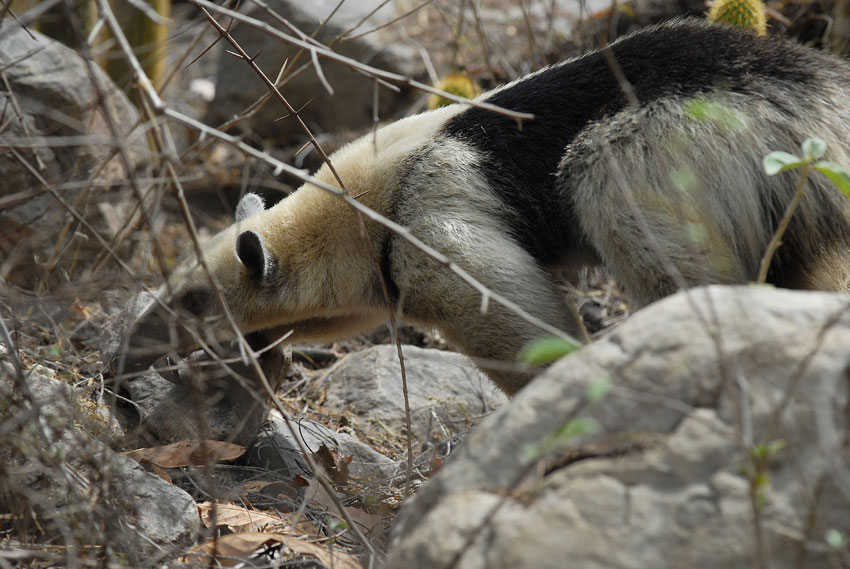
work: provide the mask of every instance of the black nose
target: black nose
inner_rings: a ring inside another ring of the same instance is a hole
[[[114,374],[137,373],[142,372],[163,356],[171,351],[170,332],[167,319],[163,315],[161,306],[152,306],[130,326],[121,345],[111,361],[110,367]]]

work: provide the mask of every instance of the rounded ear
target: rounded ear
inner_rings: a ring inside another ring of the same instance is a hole
[[[236,208],[235,215],[235,221],[240,222],[265,209],[264,199],[255,193],[246,193],[240,200]]]
[[[246,268],[250,276],[255,279],[266,279],[269,268],[269,257],[263,244],[261,236],[252,230],[247,230],[240,233],[237,238],[236,245],[236,253],[237,257]]]

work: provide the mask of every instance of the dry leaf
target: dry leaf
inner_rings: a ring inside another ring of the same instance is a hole
[[[251,480],[242,484],[241,489],[245,492],[255,493],[259,493],[263,491],[266,487],[274,483],[270,481],[264,480]]]
[[[154,474],[171,485],[172,479],[165,470],[156,464],[152,462],[145,458],[140,459],[142,460],[136,459],[143,468],[147,471]]]
[[[310,479],[304,495],[306,500],[311,504],[321,509],[336,511],[337,500],[330,494],[325,489],[320,483],[317,477]]]
[[[235,532],[255,531],[270,526],[285,526],[286,522],[279,517],[271,514],[249,509],[230,503],[217,504],[208,501],[198,504],[200,516],[202,521],[206,527],[212,527],[214,517],[216,526],[225,525]],[[215,508],[215,516],[212,515]]]
[[[181,561],[190,563],[208,562],[213,555],[221,566],[233,566],[252,556],[261,547],[267,543],[274,541],[278,541],[277,536],[281,534],[267,533],[237,533],[222,536],[216,539],[209,540],[192,548],[188,554],[181,559]]]
[[[182,558],[181,561],[190,563],[209,562],[209,558],[215,553],[217,562],[223,566],[233,566],[251,557],[262,547],[267,544],[278,543],[282,544],[295,553],[309,555],[315,558],[324,565],[338,569],[363,569],[358,561],[351,555],[341,551],[327,549],[322,546],[278,533],[256,532],[258,533],[239,533],[222,536],[216,540],[210,540],[193,548],[191,552]]]
[[[335,460],[332,451],[324,444],[322,444],[317,451],[313,453],[313,458],[327,469],[331,471],[335,469]]]
[[[92,318],[92,314],[90,308],[86,305],[82,303],[78,298],[68,308],[69,315],[77,320],[89,320]]]
[[[280,541],[293,551],[299,553],[311,555],[316,558],[327,567],[332,567],[335,569],[362,569],[362,565],[357,560],[354,556],[337,549],[328,549],[316,544],[310,542],[287,536],[282,536],[284,539]]]
[[[245,452],[245,447],[224,441],[186,439],[169,445],[139,449],[121,453],[140,462],[145,459],[156,465],[167,468],[205,465],[237,458]]]
[[[353,457],[344,457],[339,455],[338,451],[329,449],[326,445],[322,444],[317,451],[313,454],[313,458],[324,467],[332,482],[339,484],[344,484],[348,483],[349,473],[349,465]]]
[[[371,534],[382,522],[382,516],[379,514],[370,514],[360,508],[344,507],[348,515],[354,523],[359,525],[367,534]]]

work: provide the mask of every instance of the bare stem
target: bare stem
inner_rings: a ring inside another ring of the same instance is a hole
[[[797,208],[802,198],[808,176],[811,170],[811,166],[808,164],[802,166],[800,177],[797,184],[795,194],[788,206],[768,246],[760,265],[760,269],[757,280],[758,283],[765,283],[770,264],[775,253],[781,244],[781,240],[789,224],[790,220]]]

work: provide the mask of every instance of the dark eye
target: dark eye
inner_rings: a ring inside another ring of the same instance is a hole
[[[212,294],[208,291],[201,289],[191,289],[182,296],[180,303],[181,308],[195,316],[203,316],[208,310],[212,301]]]

